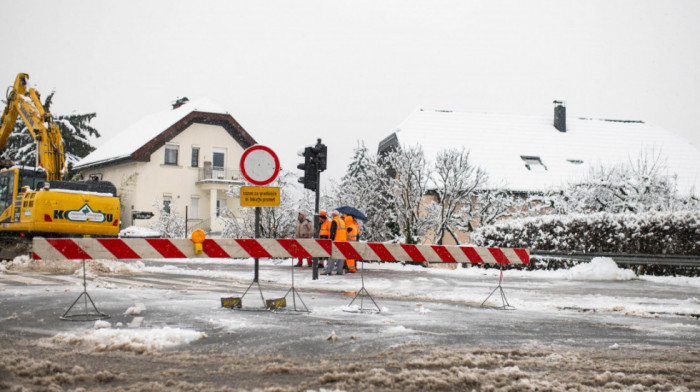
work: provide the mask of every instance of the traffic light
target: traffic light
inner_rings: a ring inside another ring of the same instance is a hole
[[[299,164],[297,167],[302,170],[304,170],[304,176],[299,178],[298,182],[303,184],[305,188],[314,191],[317,189],[317,168],[315,160],[314,147],[305,147],[303,153],[301,151],[299,155],[304,157],[304,163]]]
[[[319,171],[325,171],[327,167],[327,149],[326,145],[322,144],[319,138],[317,144],[313,149],[315,157],[315,161]]]

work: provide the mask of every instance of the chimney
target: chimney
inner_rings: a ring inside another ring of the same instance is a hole
[[[566,109],[564,105],[566,103],[562,101],[556,101],[556,100],[552,102],[555,104],[554,113],[554,127],[561,132],[566,132]]]
[[[188,102],[190,100],[186,97],[182,97],[184,98],[177,98],[172,104],[172,108],[175,109],[176,109]]]

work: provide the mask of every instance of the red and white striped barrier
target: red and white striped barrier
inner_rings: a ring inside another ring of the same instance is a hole
[[[33,241],[33,258],[54,260],[75,259],[137,259],[182,258],[272,258],[315,257],[377,261],[404,261],[438,263],[443,262],[501,264],[529,264],[529,250],[520,248],[501,248],[460,246],[416,245],[381,243],[331,241],[323,239],[206,239],[202,244],[203,252],[195,255],[194,244],[191,239],[124,239],[86,238],[76,239],[35,237]]]

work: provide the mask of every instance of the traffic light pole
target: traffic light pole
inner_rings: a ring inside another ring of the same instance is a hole
[[[316,146],[305,146],[303,150],[299,150],[298,155],[304,157],[304,162],[296,166],[299,169],[304,170],[304,177],[299,178],[298,182],[303,184],[304,188],[315,191],[315,203],[314,226],[314,238],[319,238],[319,232],[320,228],[319,219],[320,189],[320,173],[326,170],[327,162],[327,148],[318,138]],[[313,258],[312,267],[312,280],[318,280],[318,258]]]
[[[320,170],[316,170],[316,182],[317,186],[315,192],[315,203],[314,226],[314,238],[318,239],[320,236],[319,214],[320,194]],[[318,266],[319,258],[315,257],[313,260],[312,276],[312,280],[318,280]]]

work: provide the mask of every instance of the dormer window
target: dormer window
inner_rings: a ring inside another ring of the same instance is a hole
[[[521,156],[521,159],[525,162],[525,166],[528,170],[533,171],[547,171],[547,167],[544,164],[539,156]]]

